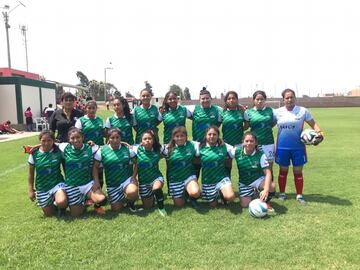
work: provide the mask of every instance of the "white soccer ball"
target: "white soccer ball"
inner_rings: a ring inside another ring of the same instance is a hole
[[[303,130],[300,136],[301,141],[305,144],[308,145],[312,145],[314,142],[317,136],[317,134],[315,130],[311,129],[307,129]]]
[[[255,218],[260,218],[266,216],[267,214],[268,209],[267,208],[267,204],[261,200],[259,199],[255,199],[250,202],[248,209],[250,215]]]

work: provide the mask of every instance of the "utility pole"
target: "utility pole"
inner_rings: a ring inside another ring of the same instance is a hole
[[[106,72],[107,70],[111,70],[114,68],[110,66],[109,67],[105,67],[104,70],[104,102],[108,101],[107,100],[107,96],[106,81]],[[110,62],[109,64],[111,65],[112,63]]]
[[[27,43],[27,38],[26,34],[27,28],[25,25],[20,25],[20,28],[21,32],[24,37],[25,52],[26,58],[26,69],[27,73],[29,71],[28,68],[28,58]]]
[[[7,41],[7,45],[8,63],[8,67],[11,68],[11,62],[10,49],[9,32],[10,25],[9,24],[9,14],[19,6],[21,5],[25,7],[26,7],[24,4],[19,1],[18,5],[13,8],[14,9],[9,10],[10,8],[10,6],[8,5],[4,5],[2,8],[10,11],[6,12],[8,11],[4,11],[2,12],[4,19],[5,23],[6,35]]]

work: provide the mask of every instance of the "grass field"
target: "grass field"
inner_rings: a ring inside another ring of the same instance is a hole
[[[238,200],[226,208],[222,206],[211,211],[203,202],[199,210],[195,210],[189,207],[175,210],[169,197],[165,203],[169,216],[163,219],[156,211],[146,211],[136,214],[125,211],[117,215],[109,213],[102,217],[95,215],[90,208],[83,218],[73,219],[68,215],[63,218],[44,218],[41,210],[27,199],[27,176],[26,155],[22,153],[21,145],[37,143],[36,138],[0,143],[1,160],[0,165],[0,269],[177,269],[360,269],[360,252],[360,198],[358,190],[360,175],[360,145],[358,137],[360,133],[360,108],[331,108],[327,109],[311,109],[312,114],[325,132],[325,140],[319,147],[308,147],[309,162],[304,169],[305,186],[304,192],[308,205],[300,206],[295,200],[293,179],[289,176],[287,190],[289,200],[282,202],[275,198],[272,203],[278,215],[262,219],[251,218],[246,211],[242,211],[238,205]],[[237,190],[237,173],[233,173],[233,183]],[[109,113],[102,110],[101,115],[105,116]]]

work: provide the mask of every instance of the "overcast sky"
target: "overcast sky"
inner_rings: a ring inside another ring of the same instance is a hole
[[[229,90],[235,90],[242,96],[250,96],[255,89],[263,89],[271,96],[278,96],[285,87],[293,88],[299,95],[304,94],[315,96],[319,93],[332,92],[346,92],[360,85],[360,42],[359,1],[307,0],[252,1],[230,0],[215,1],[211,0],[133,0],[129,1],[113,0],[96,1],[92,0],[22,0],[26,7],[19,6],[9,14],[12,68],[26,70],[25,51],[19,24],[27,24],[29,71],[43,75],[46,79],[73,84],[77,84],[76,70],[84,72],[89,79],[104,81],[104,68],[112,66],[113,70],[107,70],[107,81],[113,83],[123,93],[128,90],[137,95],[144,86],[144,81],[149,80],[156,96],[163,96],[172,84],[178,84],[181,88],[189,87],[192,96],[196,98],[202,86],[207,85],[213,95]],[[0,67],[7,67],[7,54],[5,29],[2,17],[0,28]],[[13,0],[0,0],[0,6],[9,5],[11,10],[18,2]]]

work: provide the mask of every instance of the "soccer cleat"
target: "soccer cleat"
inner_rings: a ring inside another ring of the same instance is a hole
[[[299,203],[303,205],[307,203],[306,202],[302,194],[298,194],[296,197],[296,199]]]
[[[94,211],[99,215],[105,215],[105,208],[101,207],[96,207],[98,208],[94,208]]]
[[[286,194],[284,193],[279,193],[278,199],[282,201],[285,201],[287,198]]]
[[[267,213],[271,215],[271,214],[275,214],[275,210],[273,208],[270,203],[267,203]]]
[[[159,212],[161,216],[166,217],[167,215],[167,213],[165,209],[163,207],[162,209],[158,209]]]
[[[199,205],[196,200],[192,200],[190,201],[191,203],[191,207],[195,209],[199,208]]]

